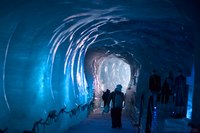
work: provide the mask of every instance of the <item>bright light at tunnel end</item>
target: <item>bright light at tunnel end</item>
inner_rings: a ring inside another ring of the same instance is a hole
[[[123,86],[122,91],[123,92],[125,92],[127,87],[128,87],[130,80],[131,76],[131,72],[130,65],[128,64],[123,60],[112,55],[103,58],[99,64],[98,72],[97,74],[99,81],[98,80],[100,88],[97,89],[101,89],[98,91],[106,91],[104,90],[108,89],[112,91],[114,90],[117,84],[121,84]]]

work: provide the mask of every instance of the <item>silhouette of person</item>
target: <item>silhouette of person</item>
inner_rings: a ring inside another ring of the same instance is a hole
[[[111,110],[112,126],[112,128],[121,128],[122,126],[121,120],[122,112],[123,105],[124,101],[124,93],[121,92],[122,88],[122,85],[120,84],[118,84],[115,89],[110,95],[108,100],[107,105],[109,105],[112,100]]]
[[[187,96],[186,91],[187,93],[186,88],[187,90],[186,80],[185,76],[182,74],[182,70],[179,69],[178,74],[178,75],[175,79],[175,96],[176,94],[175,101],[175,105],[176,107],[175,112],[177,117],[183,117],[184,113],[184,107],[186,103],[186,100],[185,100]]]
[[[156,70],[153,70],[153,72],[149,79],[149,88],[151,92],[153,97],[153,101],[154,109],[156,109],[158,99],[158,95],[161,89],[161,85],[160,76],[158,75]]]
[[[105,107],[108,100],[110,94],[110,90],[108,88],[105,93],[104,91],[102,97],[102,98],[104,102],[104,107]]]
[[[170,96],[174,90],[173,87],[174,89],[174,80],[172,71],[170,71],[168,75],[168,77],[166,77],[162,86],[162,88],[161,93],[162,91],[161,103],[167,104],[169,101]]]

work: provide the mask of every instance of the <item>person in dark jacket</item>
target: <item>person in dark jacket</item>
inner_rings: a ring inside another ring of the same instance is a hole
[[[104,102],[104,107],[105,107],[108,100],[110,94],[110,90],[108,89],[107,88],[106,92],[103,92],[102,99]]]
[[[176,116],[181,117],[185,116],[184,115],[184,107],[187,101],[186,102],[187,92],[186,77],[183,75],[181,70],[179,70],[178,75],[175,79],[175,96],[176,94],[175,101],[175,105],[176,107],[175,112]]]
[[[153,101],[154,109],[156,109],[158,99],[157,99],[159,95],[161,89],[161,85],[160,76],[158,75],[156,70],[153,70],[153,72],[149,79],[149,88],[151,92],[153,97]]]
[[[107,105],[109,105],[112,100],[111,110],[112,126],[112,128],[121,128],[122,126],[121,119],[122,113],[122,109],[124,105],[123,106],[124,102],[124,93],[121,92],[122,88],[122,85],[118,84],[115,89],[110,95],[108,100]]]
[[[161,91],[162,95],[161,99],[161,103],[167,104],[169,101],[170,95],[173,94],[174,88],[174,80],[172,71],[170,71],[168,77],[166,77],[162,86],[162,90]]]

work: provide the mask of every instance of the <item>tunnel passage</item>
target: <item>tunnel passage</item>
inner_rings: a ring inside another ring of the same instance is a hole
[[[166,20],[153,20],[149,21],[139,20],[123,20],[116,23],[108,22],[107,24],[99,28],[100,33],[97,39],[89,48],[89,56],[97,56],[94,54],[90,54],[100,51],[102,56],[108,56],[109,54],[113,54],[121,58],[126,60],[131,67],[132,73],[131,78],[135,77],[134,76],[134,71],[138,71],[142,68],[141,72],[143,73],[139,78],[141,79],[138,84],[142,83],[147,82],[149,75],[153,69],[158,69],[158,70],[162,77],[167,75],[170,70],[178,70],[178,68],[184,69],[185,73],[190,74],[192,69],[193,59],[193,52],[194,48],[192,43],[193,41],[193,35],[190,29],[187,25],[179,25],[179,23]],[[179,47],[183,44],[186,49]],[[182,54],[189,54],[183,57]],[[144,88],[144,86],[140,86],[139,88]],[[187,50],[192,52],[186,53]],[[180,29],[179,32],[176,28]],[[166,29],[166,24],[168,26]],[[92,64],[91,62],[87,64]],[[87,54],[86,59],[87,61]],[[168,27],[171,26],[171,28]]]
[[[95,103],[95,107],[97,108],[101,107],[102,101],[102,94],[108,89],[112,92],[115,88],[117,84],[121,84],[123,86],[122,90],[125,94],[127,87],[132,87],[136,93],[137,79],[139,75],[140,64],[139,63],[135,61],[136,62],[132,61],[135,60],[130,56],[126,56],[129,54],[123,55],[123,56],[112,51],[105,51],[105,49],[98,48],[96,49],[89,49],[87,52],[85,59],[85,69],[86,79],[94,78],[93,79],[91,85],[92,85],[94,89]]]
[[[134,83],[133,82],[135,75],[138,81],[136,85],[137,91],[137,95],[141,96],[148,87],[148,78],[150,74],[153,69],[157,69],[162,77],[166,76],[169,71],[172,70],[176,71],[180,68],[185,70],[183,71],[189,75],[192,69],[193,58],[193,54],[184,56],[184,58],[181,57],[181,54],[188,53],[183,49],[175,45],[180,45],[184,43],[184,46],[190,49],[192,54],[193,48],[192,43],[193,39],[193,35],[186,23],[186,25],[180,25],[176,22],[165,20],[153,20],[149,21],[139,20],[124,20],[117,22],[109,22],[105,24],[105,25],[99,28],[98,32],[103,32],[98,35],[97,41],[96,41],[90,46],[86,55],[86,62],[85,66],[86,72],[86,76],[89,80],[92,76],[94,82],[90,83],[89,84],[98,90],[100,85],[98,77],[96,72],[91,72],[91,70],[96,71],[96,66],[99,66],[98,62],[103,59],[101,57],[109,56],[112,54],[119,58],[127,61],[131,68],[131,78],[130,83]],[[87,69],[88,64],[92,65]],[[181,30],[179,32],[175,27]],[[169,28],[165,28],[167,24]],[[101,94],[100,91],[97,95]],[[183,23],[185,22],[181,20]],[[189,65],[188,67],[185,65]],[[100,97],[98,96],[97,99]]]
[[[139,68],[138,87],[138,95],[140,95],[146,87],[146,82],[150,71],[154,68],[158,68],[160,75],[164,77],[169,70],[174,70],[180,67],[188,75],[192,68],[194,52],[193,37],[193,32],[191,28],[191,23],[178,13],[174,7],[170,2],[162,1],[155,4],[148,1],[132,2],[121,2],[112,1],[107,4],[103,1],[95,2],[90,1],[86,2],[81,0],[78,3],[70,1],[26,1],[22,0],[18,2],[10,0],[11,1],[1,1],[0,23],[1,55],[0,66],[1,70],[0,89],[0,106],[2,109],[0,112],[0,125],[7,127],[12,131],[17,133],[24,129],[31,129],[34,121],[47,117],[49,112],[53,110],[59,110],[66,107],[67,112],[92,102],[95,87],[94,82],[97,78],[94,68],[96,64],[91,61],[97,57],[108,57],[112,55],[128,63],[131,69],[130,80]],[[55,131],[55,129],[62,131],[75,124],[86,117],[86,111],[81,113],[79,119],[71,118],[67,115],[63,115],[59,122],[55,123],[47,127],[46,131]]]

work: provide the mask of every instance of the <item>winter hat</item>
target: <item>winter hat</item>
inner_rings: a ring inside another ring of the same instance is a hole
[[[121,84],[118,84],[115,89],[115,91],[117,91],[121,92],[122,86]]]

